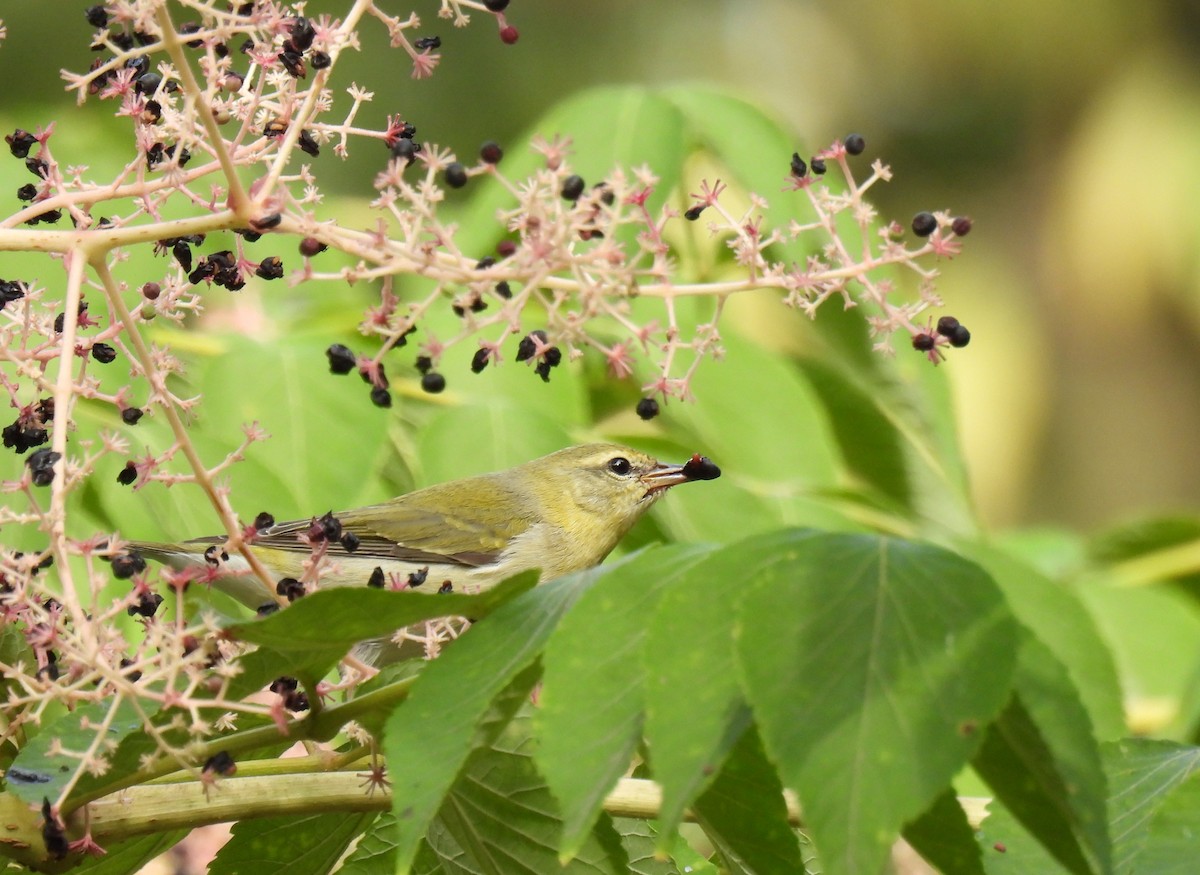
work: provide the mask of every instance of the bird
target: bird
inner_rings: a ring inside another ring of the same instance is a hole
[[[509,469],[433,485],[378,504],[307,519],[255,526],[248,539],[255,557],[275,578],[278,594],[291,600],[317,588],[336,586],[384,586],[426,592],[479,593],[520,572],[539,568],[541,583],[600,564],[637,520],[674,485],[720,477],[720,469],[708,458],[695,454],[684,464],[662,464],[646,453],[613,443],[593,443],[560,450]],[[253,609],[274,609],[275,601],[241,554],[226,552],[227,536],[210,536],[174,543],[131,541],[113,568],[119,578],[146,568],[144,556],[181,571],[205,572],[215,586]]]

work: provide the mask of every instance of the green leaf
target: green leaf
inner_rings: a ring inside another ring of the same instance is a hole
[[[1200,809],[1190,788],[1181,809],[1172,810],[1162,825],[1156,827],[1157,817],[1183,786],[1194,788],[1200,768],[1200,748],[1180,745],[1172,742],[1144,739],[1128,739],[1101,745],[1110,791],[1109,814],[1114,845],[1113,851],[1114,871],[1119,875],[1164,871],[1146,866],[1147,859],[1160,859],[1160,848],[1149,850],[1155,843],[1174,844],[1170,828],[1178,816],[1191,817]],[[1191,837],[1194,864],[1195,833]]]
[[[421,840],[476,743],[476,730],[494,698],[514,679],[538,659],[545,642],[562,617],[599,576],[619,567],[620,563],[565,577],[538,587],[510,601],[475,626],[422,672],[406,701],[391,714],[386,725],[383,746],[393,786],[397,833],[397,867],[405,871],[412,863]]]
[[[605,797],[628,768],[640,737],[644,704],[642,642],[663,590],[709,551],[707,547],[673,546],[652,551],[600,580],[580,598],[577,607],[566,616],[547,645],[543,659],[544,673],[536,720],[541,741],[535,760],[561,807],[564,824],[560,851],[565,857],[574,853],[601,812]]]
[[[869,536],[796,534],[793,543],[755,571],[738,614],[737,649],[739,671],[769,756],[777,765],[785,784],[799,792],[805,819],[827,873],[877,873],[901,827],[925,811],[967,761],[981,740],[975,728],[989,722],[1005,703],[1013,668],[1018,629],[997,587],[981,569],[954,554],[931,546]]]
[[[536,770],[530,752],[535,741],[528,731],[528,718],[514,720],[491,746],[476,749],[438,813],[438,820],[466,854],[471,866],[488,875],[540,875],[547,872],[584,873],[610,873],[622,875],[628,871],[628,862],[618,836],[607,817],[595,825],[587,839],[564,864],[557,851],[562,825],[553,796]]]
[[[188,830],[175,830],[170,832],[140,836],[117,843],[104,846],[105,854],[101,856],[86,856],[77,867],[70,870],[75,873],[88,873],[88,875],[126,875],[142,871],[142,867],[170,849],[188,834]]]
[[[1182,875],[1195,869],[1195,839],[1200,802],[1197,796],[1200,749],[1170,742],[1145,739],[1127,739],[1103,744],[1101,748],[1110,794],[1108,807],[1109,829],[1113,837],[1113,872],[1117,875]],[[978,832],[988,875],[1054,875],[1068,871],[999,801],[991,803],[991,812]]]
[[[226,348],[221,354],[205,357],[195,376],[200,390],[205,394],[200,432],[211,435],[218,426],[231,450],[241,438],[237,426],[256,421],[272,438],[252,450],[247,462],[230,470],[232,495],[254,496],[256,504],[242,512],[249,519],[265,508],[280,518],[298,518],[365,505],[385,498],[372,475],[387,451],[386,434],[389,420],[385,413],[369,404],[368,387],[354,376],[331,375],[324,351],[329,344],[311,336],[272,338],[268,344],[232,334],[220,338]],[[252,378],[254,392],[235,390]],[[358,392],[347,391],[349,379],[354,379]]]
[[[1145,845],[1137,857],[1137,871],[1162,875],[1192,875],[1196,870],[1197,836],[1200,836],[1200,781],[1193,776],[1177,788],[1162,802],[1148,827]]]
[[[1107,793],[1098,750],[1087,715],[1063,667],[1043,644],[1028,635],[1020,645],[1014,695],[1001,715],[989,726],[973,766],[1007,808],[1069,871],[1081,874],[1112,871],[1105,802]]]
[[[957,875],[983,875],[984,871],[979,847],[976,841],[974,831],[952,788],[943,792],[929,809],[904,828],[903,836],[923,858],[942,872]]]
[[[726,760],[715,781],[696,801],[694,808],[700,825],[726,860],[736,860],[743,871],[750,873],[802,872],[804,867],[796,834],[788,823],[788,813],[779,777],[766,758],[758,732],[751,726],[742,735]]]
[[[347,857],[339,871],[340,875],[392,875],[395,871],[394,857],[396,848],[394,815],[389,811],[382,813],[367,827],[355,848]],[[413,871],[431,874],[440,871],[435,861],[425,866],[415,865]],[[427,852],[427,848],[423,848],[423,854]]]
[[[356,643],[369,639],[389,636],[398,629],[436,617],[463,616],[479,619],[491,614],[499,606],[536,586],[537,571],[528,571],[513,577],[478,595],[446,594],[428,594],[409,591],[395,592],[366,588],[340,588],[318,591],[271,615],[246,622],[237,622],[226,628],[230,636],[290,656],[291,675],[319,678],[329,671]]]
[[[680,875],[680,868],[670,859],[659,859],[656,855],[658,833],[653,824],[647,821],[633,818],[613,818],[612,823],[618,834],[629,860],[629,872],[635,875]]]
[[[649,746],[652,772],[664,792],[659,814],[662,832],[660,851],[664,849],[683,818],[685,808],[713,781],[727,754],[749,724],[749,713],[738,685],[733,638],[737,604],[763,565],[770,564],[797,542],[817,534],[786,532],[750,538],[708,555],[673,582],[661,600],[649,627],[643,652],[646,704],[645,736]]]
[[[806,148],[798,143],[777,120],[747,101],[715,88],[689,84],[665,90],[664,96],[682,112],[687,124],[686,130],[690,145],[711,155],[721,165],[723,181],[766,198],[768,205],[765,211],[767,227],[783,228],[796,218],[797,210],[807,208],[807,201],[800,192],[781,192],[790,173],[789,160],[793,151],[798,151],[806,158],[824,145]],[[800,258],[807,253],[803,242],[776,245],[791,258]],[[729,137],[729,131],[737,131],[737,137]],[[713,119],[721,119],[720,124],[714,124]]]
[[[325,875],[331,871],[352,841],[364,831],[375,817],[375,813],[358,813],[337,812],[302,817],[292,816],[244,820],[234,824],[232,837],[218,853],[208,870],[211,875],[239,875],[246,872],[263,873],[287,873],[291,875]]]
[[[556,105],[518,140],[529,143],[536,134],[548,139],[569,133],[572,140],[572,168],[590,184],[598,183],[615,168],[647,164],[659,175],[660,181],[647,206],[653,215],[676,183],[685,152],[683,122],[678,109],[662,97],[640,86],[619,85],[583,91]],[[496,218],[497,211],[512,209],[514,202],[509,190],[491,180],[484,180],[464,215],[455,241],[463,251],[487,254],[504,233]],[[504,172],[509,179],[524,179],[546,165],[543,156],[530,149],[505,156]]]
[[[77,772],[82,772],[72,790],[72,799],[91,789],[108,784],[139,769],[143,755],[157,749],[157,744],[144,732],[142,713],[123,696],[117,695],[102,701],[86,703],[63,715],[47,726],[20,751],[5,776],[7,789],[31,805],[40,805],[44,797],[55,801]],[[102,775],[97,775],[77,757],[68,756],[59,750],[86,752],[91,749],[102,726],[107,753],[103,754],[108,767]],[[140,703],[148,718],[155,713],[156,704],[144,698]]]
[[[561,426],[562,418],[553,419],[531,408],[529,404],[514,404],[502,398],[493,398],[485,402],[446,409],[438,412],[418,433],[419,456],[422,462],[421,483],[437,483],[504,469],[564,448],[573,443]],[[557,382],[574,385],[579,391],[577,379],[565,379]],[[517,371],[522,367],[517,364],[496,371]],[[529,394],[541,395],[540,391]]]
[[[1113,657],[1093,618],[1073,591],[1047,577],[1027,563],[1004,552],[973,543],[964,543],[959,546],[966,555],[986,569],[1004,592],[1016,618],[1040,640],[1065,667],[1086,707],[1097,736],[1102,739],[1115,738],[1125,731],[1125,720],[1120,686]]]
[[[996,799],[989,804],[989,814],[976,834],[985,871],[989,875],[1067,875],[1068,871],[1057,861],[1041,843],[1030,835],[1019,821]]]
[[[1088,545],[1089,557],[1096,563],[1110,565],[1132,559],[1141,558],[1160,551],[1166,551],[1200,541],[1200,518],[1193,516],[1174,515],[1141,519],[1105,530],[1092,538]],[[1180,572],[1175,578],[1194,596],[1200,596],[1200,571],[1196,571],[1193,564],[1187,572],[1184,568],[1176,569]]]

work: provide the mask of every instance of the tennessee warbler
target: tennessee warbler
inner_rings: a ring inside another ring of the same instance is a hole
[[[672,486],[696,480],[716,479],[721,472],[709,459],[696,455],[684,465],[663,465],[649,455],[620,445],[597,443],[565,449],[506,470],[435,485],[378,504],[311,519],[267,525],[250,538],[253,554],[279,583],[278,594],[291,596],[287,587],[304,588],[319,577],[319,587],[383,585],[388,578],[420,591],[479,592],[523,570],[540,568],[542,582],[599,564],[640,517]],[[250,607],[260,606],[271,598],[242,555],[229,549],[226,537],[213,536],[176,543],[131,542],[131,550],[179,569],[210,566],[214,584]],[[313,557],[322,554],[330,560],[317,575]]]

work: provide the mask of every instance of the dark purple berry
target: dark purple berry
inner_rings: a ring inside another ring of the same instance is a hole
[[[316,35],[315,29],[311,22],[305,17],[297,17],[291,21],[289,26],[290,40],[295,49],[300,52],[306,51],[311,47]]]
[[[298,147],[307,154],[314,157],[319,156],[319,145],[308,130],[302,130],[298,138]]]
[[[53,465],[62,457],[60,453],[47,449],[40,449],[31,454],[26,460],[26,464],[29,468],[32,482],[37,486],[47,486],[53,481],[54,475]]]
[[[96,28],[103,28],[107,26],[109,18],[106,10],[102,4],[91,6],[85,10],[85,16],[88,23]]]
[[[268,256],[262,260],[256,269],[255,273],[259,277],[265,280],[273,280],[281,278],[284,272],[281,259],[277,256]]]
[[[572,202],[576,201],[582,194],[585,188],[585,181],[580,175],[570,175],[563,183],[561,190],[561,196],[565,199]]]
[[[372,588],[383,588],[385,581],[385,575],[381,567],[376,566],[373,570],[368,579],[367,585]]]
[[[949,337],[960,325],[959,321],[954,316],[941,316],[936,325],[936,330],[938,334]]]
[[[131,461],[126,463],[122,470],[118,473],[117,482],[122,485],[131,485],[137,480],[138,474],[135,464]]]
[[[826,171],[826,164],[824,159],[816,157],[813,157],[810,161],[810,168],[813,174],[818,175],[823,175]]]
[[[413,44],[418,51],[434,51],[441,47],[441,38],[435,35],[434,36],[424,37],[415,40]]]
[[[94,343],[91,348],[91,355],[97,361],[104,364],[110,363],[116,359],[117,353],[114,347],[105,343]]]
[[[952,220],[951,229],[955,235],[961,237],[969,234],[973,226],[972,220],[967,217],[957,217]]]
[[[340,542],[342,546],[347,552],[352,553],[356,551],[361,543],[359,536],[352,532],[345,532],[341,537]]]
[[[447,184],[452,188],[458,189],[466,185],[468,181],[468,175],[465,166],[458,162],[450,163],[445,169],[444,177]]]
[[[146,569],[146,561],[139,552],[130,551],[113,557],[111,561],[113,576],[118,579],[127,579]]]
[[[284,50],[279,53],[277,57],[281,64],[292,77],[299,79],[306,78],[307,71],[302,54],[292,51]]]
[[[843,140],[843,145],[847,153],[854,156],[861,154],[865,149],[865,139],[859,134],[850,134]]]
[[[646,420],[652,419],[658,415],[660,411],[659,403],[654,399],[646,397],[639,400],[636,409],[637,414],[641,419]]]
[[[124,423],[128,425],[136,425],[144,415],[144,411],[140,408],[134,407],[128,407],[122,410],[121,417]]]
[[[313,51],[310,56],[310,64],[314,70],[319,70],[329,68],[332,62],[331,56],[322,51]]]
[[[432,359],[428,356],[422,355],[423,356],[418,356],[415,362],[415,367],[420,373],[425,374],[429,372],[432,369],[433,365]]]
[[[270,513],[265,511],[259,513],[255,518],[253,526],[258,533],[271,528],[275,525],[275,517]]]
[[[161,286],[155,282],[147,282],[142,286],[141,291],[142,295],[148,300],[154,301],[161,295]]]
[[[156,593],[144,592],[139,597],[137,604],[127,607],[127,614],[130,616],[138,616],[149,618],[154,616],[158,608],[164,600],[162,596]]]
[[[347,374],[357,366],[357,359],[354,353],[347,347],[341,344],[332,344],[326,351],[330,366],[331,373],[338,374]]]
[[[18,199],[24,202],[32,201],[37,195],[38,190],[36,185],[30,183],[20,186],[17,190],[16,195]]]
[[[483,371],[487,366],[489,359],[489,351],[485,348],[479,348],[472,358],[471,367],[472,372],[477,374]]]
[[[441,392],[445,389],[446,383],[444,376],[436,372],[431,371],[424,374],[421,381],[421,386],[424,391],[431,394],[437,394]]]
[[[698,204],[691,207],[684,212],[684,218],[690,221],[695,221],[699,219],[703,211],[707,206],[703,204]]]
[[[299,246],[299,250],[302,255],[306,257],[312,257],[326,250],[327,245],[312,237],[306,237],[301,242]]]
[[[790,165],[791,174],[799,178],[802,178],[807,175],[808,168],[804,160],[798,154],[794,152],[791,158]]]
[[[409,166],[415,159],[416,154],[420,149],[420,145],[416,143],[410,138],[400,137],[391,148],[392,156],[398,159],[405,160]]]
[[[492,12],[497,13],[504,11],[508,7],[510,0],[484,0],[484,4],[487,9]]]
[[[385,408],[390,408],[392,404],[392,399],[390,393],[386,388],[378,387],[373,387],[370,393],[370,397],[373,404],[378,407]]]
[[[282,222],[282,216],[278,213],[273,213],[256,219],[252,219],[250,223],[252,228],[256,231],[261,232],[277,227]]]
[[[502,280],[497,283],[495,287],[495,291],[498,296],[504,299],[511,299],[512,295],[511,289],[507,281]]]
[[[913,217],[911,226],[914,233],[919,237],[926,237],[933,233],[937,228],[938,223],[932,213],[924,211],[918,213]]]
[[[971,339],[971,335],[968,329],[963,325],[959,324],[952,333],[948,335],[949,339],[950,345],[956,348],[961,348],[967,346]]]
[[[17,158],[22,159],[26,159],[30,150],[37,142],[37,139],[30,133],[22,129],[18,128],[10,135],[5,135],[5,140],[8,144],[12,155]]]
[[[289,602],[293,602],[305,595],[305,586],[298,580],[291,577],[284,577],[277,582],[276,590],[278,595],[286,597]]]
[[[480,147],[480,158],[485,163],[494,165],[499,163],[503,156],[503,152],[500,146],[494,141],[487,141]]]
[[[925,333],[919,333],[912,338],[912,344],[913,348],[919,351],[927,352],[933,350],[936,345],[936,340],[933,335]]]

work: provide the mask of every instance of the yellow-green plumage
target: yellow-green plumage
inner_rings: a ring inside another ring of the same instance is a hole
[[[431,486],[379,504],[333,514],[344,530],[358,536],[360,546],[352,553],[334,541],[328,544],[333,567],[320,575],[319,587],[365,585],[376,567],[402,581],[420,568],[430,569],[421,591],[435,592],[448,580],[455,591],[480,591],[520,571],[538,567],[543,581],[599,564],[630,528],[669,487],[695,479],[711,479],[720,473],[709,463],[696,457],[686,465],[663,465],[644,453],[615,444],[592,444],[565,449],[507,470]],[[305,563],[311,560],[312,548],[300,539],[312,520],[277,524],[253,540],[253,553],[275,578],[305,578]],[[203,564],[205,549],[226,542],[222,536],[171,544],[133,542],[134,550],[178,568]],[[226,561],[216,585],[252,607],[274,598],[250,572],[244,559],[236,554]]]

